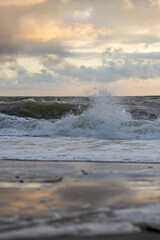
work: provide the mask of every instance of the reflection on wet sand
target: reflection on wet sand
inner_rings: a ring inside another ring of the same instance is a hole
[[[63,163],[50,163],[45,165],[44,163],[38,163],[35,168],[34,163],[20,163],[24,166],[20,170],[21,176],[17,178],[12,173],[17,171],[17,164],[16,162],[7,168],[5,164],[1,162],[1,166],[5,168],[5,174],[0,168],[0,231],[4,232],[6,239],[12,239],[12,235],[8,229],[15,229],[14,235],[13,239],[17,239],[17,228],[22,240],[24,234],[36,233],[45,238],[45,233],[50,232],[51,236],[59,236],[67,234],[79,234],[79,230],[82,235],[88,233],[92,235],[104,233],[102,234],[125,232],[133,232],[140,231],[141,225],[145,226],[149,226],[157,230],[160,226],[156,222],[160,214],[160,206],[156,204],[160,203],[160,179],[159,174],[160,166],[158,165],[149,168],[147,164],[141,165],[114,164],[80,163],[70,163],[63,165]],[[30,167],[25,171],[25,164]],[[4,235],[0,234],[0,239],[3,239]],[[130,212],[136,214],[131,217]],[[139,227],[135,226],[136,220]],[[142,217],[145,212],[145,219]],[[139,224],[137,219],[141,219]]]
[[[77,183],[72,183],[68,186],[65,186],[57,190],[59,201],[61,202],[65,202],[62,204],[73,206],[78,206],[76,207],[86,204],[88,204],[93,207],[102,206],[112,206],[117,203],[117,204],[122,201],[122,202],[126,203],[132,200],[135,195],[132,190],[128,187],[126,182],[122,179],[121,178],[117,178],[117,180],[113,180],[109,178],[109,179],[105,180],[107,181],[97,182]]]
[[[149,180],[145,179],[137,179],[137,181],[128,181],[122,177],[118,177],[113,179],[109,177],[108,179],[101,181],[96,181],[90,180],[85,182],[71,181],[66,179],[63,181],[55,182],[44,184],[47,179],[43,178],[43,180],[40,184],[39,178],[37,184],[36,182],[30,183],[12,183],[0,182],[0,215],[2,216],[15,214],[31,216],[39,216],[44,214],[49,211],[50,213],[56,209],[61,209],[61,212],[71,211],[80,207],[89,206],[90,208],[99,207],[99,206],[104,207],[108,206],[111,207],[124,207],[129,206],[133,204],[138,204],[155,202],[160,200],[159,183],[160,179],[158,178],[155,179],[154,184]]]

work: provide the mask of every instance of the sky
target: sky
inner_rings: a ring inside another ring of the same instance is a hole
[[[117,95],[160,95],[160,0],[25,0],[0,0],[0,96],[79,96],[87,94],[96,88],[107,89]]]

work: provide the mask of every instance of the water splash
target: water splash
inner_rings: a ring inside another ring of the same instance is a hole
[[[40,120],[28,118],[21,118],[0,114],[0,134],[5,136],[9,135],[18,136],[42,136],[57,137],[55,136],[71,137],[109,139],[160,139],[160,120],[158,119],[151,121],[143,119],[133,119],[129,112],[125,110],[125,106],[121,103],[119,98],[115,97],[109,92],[102,90],[94,92],[89,98],[89,103],[90,107],[80,115],[76,116],[72,114],[68,115],[57,121],[53,120]]]
[[[68,116],[54,124],[58,127],[56,127],[56,134],[66,136],[72,136],[76,137],[80,136],[85,137],[94,137],[112,139],[116,137],[116,133],[118,128],[125,122],[130,120],[130,114],[125,111],[124,107],[117,103],[116,99],[108,92],[103,90],[99,90],[101,91],[95,93],[90,96],[91,107],[85,112],[79,116]]]

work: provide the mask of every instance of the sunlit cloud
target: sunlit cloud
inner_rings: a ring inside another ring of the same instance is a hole
[[[74,0],[60,0],[62,3],[67,4],[72,1]]]
[[[42,18],[38,19],[33,17],[27,18],[29,17],[25,17],[21,20],[20,24],[19,33],[17,37],[23,39],[29,40],[33,40],[48,41],[52,39],[60,39],[64,37],[68,38],[72,36],[72,32],[70,28],[65,26],[63,22],[59,22],[51,18],[47,17]]]
[[[134,5],[132,1],[133,0],[123,0],[126,8],[128,9],[132,9],[136,7]]]
[[[0,0],[0,7],[3,6],[20,6],[35,5],[41,3],[47,1],[45,0],[33,0],[35,1],[31,0],[26,0],[28,1],[20,0]]]
[[[91,16],[92,12],[92,8],[88,8],[83,11],[75,11],[75,13],[74,14],[76,18],[84,19],[85,18],[89,18]]]
[[[21,19],[19,31],[17,38],[19,38],[27,40],[33,40],[48,41],[52,39],[63,39],[61,40],[68,39],[73,39],[77,40],[81,39],[86,40],[92,40],[98,37],[100,37],[109,36],[113,34],[113,30],[112,30],[108,28],[95,28],[93,24],[85,24],[79,23],[77,22],[71,25],[70,24],[66,24],[60,20],[54,20],[53,18],[47,17],[43,17],[39,19],[35,18],[31,18],[25,17]]]
[[[150,3],[155,6],[160,6],[160,0],[149,0]]]

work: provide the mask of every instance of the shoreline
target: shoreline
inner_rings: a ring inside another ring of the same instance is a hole
[[[160,178],[159,174],[160,170],[160,164],[150,163],[143,163],[87,162],[60,162],[0,160],[0,239],[22,239],[25,235],[25,239],[78,239],[105,239],[106,235],[108,239],[140,239],[158,239],[160,231]]]
[[[160,162],[154,161],[141,161],[143,160],[137,161],[128,160],[118,161],[114,161],[110,160],[112,161],[97,160],[91,161],[93,160],[47,160],[49,159],[43,160],[36,160],[20,159],[0,159],[0,161],[19,162],[23,162],[44,163],[44,162],[49,163],[74,163],[72,164],[77,163],[97,163],[102,164],[100,163],[105,163],[110,164],[108,163],[115,164],[113,163],[117,164],[115,163],[122,164],[149,164],[153,165],[155,164],[159,165],[160,163]]]

